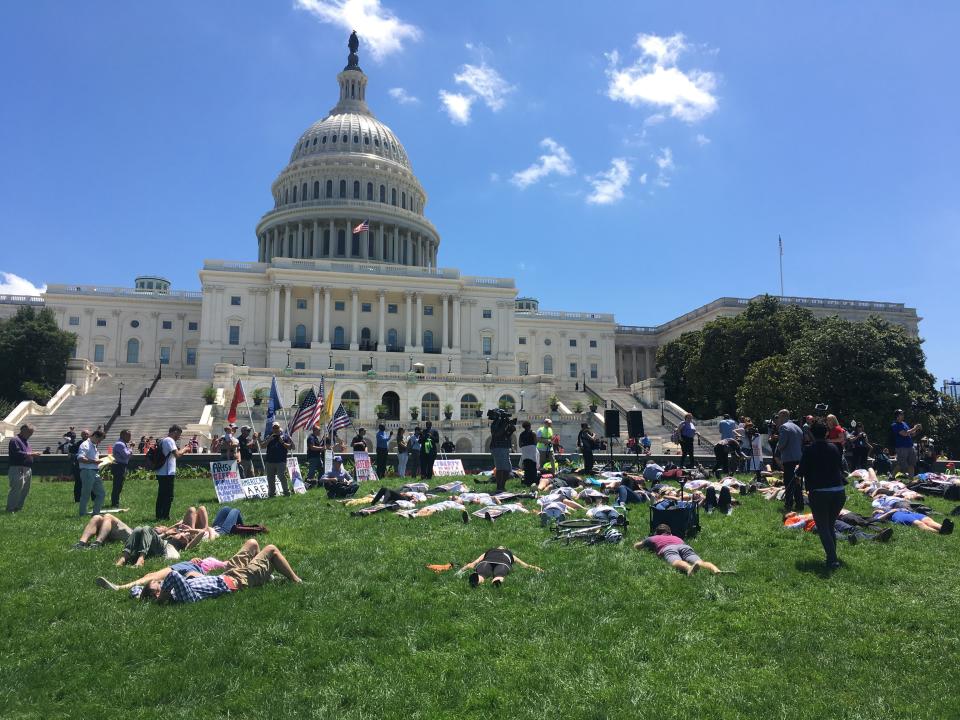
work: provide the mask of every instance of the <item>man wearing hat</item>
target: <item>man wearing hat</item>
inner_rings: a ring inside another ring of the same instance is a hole
[[[553,431],[551,418],[547,417],[541,426],[537,431],[537,436],[538,440],[537,444],[540,460],[541,469],[549,460],[553,444],[554,431]]]
[[[342,498],[352,496],[358,488],[358,484],[354,480],[349,473],[342,469],[342,456],[336,455],[332,458],[332,467],[330,472],[324,474],[322,481],[324,487],[327,491],[329,498]]]
[[[228,424],[224,429],[224,434],[221,440],[220,448],[221,458],[225,460],[237,460],[238,441],[236,436],[237,426],[234,424]]]
[[[293,447],[293,443],[288,434],[283,432],[279,423],[275,421],[272,425],[272,431],[265,443],[265,470],[267,478],[268,492],[268,497],[273,498],[276,493],[276,479],[279,478],[284,496],[290,496],[286,464],[288,453]]]
[[[251,435],[252,427],[245,425],[240,430],[240,434],[237,439],[239,459],[238,466],[242,477],[246,478],[254,476],[253,458],[253,452],[255,444],[255,439]]]

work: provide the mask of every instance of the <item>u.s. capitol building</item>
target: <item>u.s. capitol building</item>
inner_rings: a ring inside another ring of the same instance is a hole
[[[398,137],[373,115],[366,102],[367,77],[359,65],[354,37],[347,65],[337,76],[340,98],[328,115],[305,130],[295,143],[288,163],[271,185],[273,206],[256,225],[256,260],[206,260],[200,272],[202,292],[178,291],[160,276],[139,276],[133,288],[50,284],[41,302],[53,310],[61,328],[77,334],[76,354],[111,375],[144,374],[161,366],[183,377],[208,378],[227,388],[237,376],[247,377],[248,391],[268,385],[272,374],[300,380],[302,386],[322,375],[335,383],[335,393],[364,418],[373,417],[375,405],[385,405],[388,418],[404,417],[411,406],[434,418],[449,403],[455,420],[501,402],[530,411],[543,409],[550,394],[581,390],[585,382],[592,392],[628,385],[656,376],[654,357],[657,346],[714,318],[739,312],[748,300],[725,297],[657,327],[618,326],[610,313],[543,311],[534,298],[518,297],[514,279],[472,276],[438,265],[442,235],[426,216],[427,196]],[[876,313],[917,333],[917,311],[895,303],[786,298],[821,313],[858,319]]]

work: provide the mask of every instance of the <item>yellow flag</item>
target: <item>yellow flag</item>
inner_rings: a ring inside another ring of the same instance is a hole
[[[323,419],[324,423],[329,422],[332,417],[334,398],[334,383],[330,381],[329,386],[324,388],[327,394],[326,395],[323,413]]]

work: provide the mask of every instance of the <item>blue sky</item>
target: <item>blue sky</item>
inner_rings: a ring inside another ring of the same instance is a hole
[[[778,292],[777,235],[783,235],[786,294],[903,302],[918,308],[930,368],[940,378],[960,375],[955,302],[948,301],[960,240],[960,155],[955,30],[960,24],[960,4],[943,2],[681,3],[593,2],[587,5],[554,2],[408,3],[366,0],[57,3],[33,0],[4,6],[0,28],[0,160],[0,231],[5,247],[0,268],[39,286],[52,281],[128,285],[139,272],[160,272],[182,289],[196,289],[203,258],[256,259],[254,225],[271,204],[270,188],[300,133],[334,105],[350,27],[361,35],[360,63],[369,76],[368,104],[399,135],[430,198],[425,212],[441,232],[440,264],[471,274],[512,276],[547,309],[612,311],[623,324],[658,324],[720,296]]]

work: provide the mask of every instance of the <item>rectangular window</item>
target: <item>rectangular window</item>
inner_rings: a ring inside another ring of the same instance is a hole
[[[196,366],[196,348],[190,347],[186,349],[186,365],[191,366]]]
[[[522,345],[526,345],[527,343],[527,338],[525,337],[519,337],[518,340],[518,344]]]
[[[492,310],[488,309],[484,309],[482,312],[482,317],[485,319],[491,319],[492,317]]]
[[[172,328],[172,321],[168,320],[164,320],[163,322],[162,320],[162,329],[167,330],[171,330]]]
[[[484,336],[482,339],[482,353],[484,356],[488,356],[492,354],[492,338],[488,336]]]
[[[571,362],[569,366],[569,378],[577,378],[577,363]]]
[[[334,307],[335,311],[344,311],[345,309],[345,301],[335,301],[334,303]]]
[[[345,364],[341,362],[339,363],[335,363],[334,365],[334,369],[338,371],[344,371],[345,369]]]
[[[296,361],[294,364],[295,369],[299,369],[301,370],[306,369],[304,361]]]
[[[105,346],[101,344],[96,344],[94,348],[94,356],[93,361],[99,363],[104,361],[105,350]]]
[[[188,325],[188,330],[194,332],[198,330],[198,323],[196,322],[189,322]]]
[[[590,375],[591,379],[598,379],[598,367],[597,363],[591,363],[590,368]]]
[[[296,308],[299,310],[307,310],[307,299],[296,299]]]
[[[371,303],[363,302],[365,303],[361,303],[361,312],[366,313],[370,313],[372,310],[372,305]]]
[[[97,318],[96,322],[96,326],[99,327],[104,327],[108,324],[105,318]]]
[[[231,296],[230,302],[231,306],[240,306],[241,304],[241,300],[240,296]]]
[[[230,345],[239,345],[240,337],[240,326],[236,325],[230,325],[229,328],[229,341],[228,341]]]
[[[423,312],[424,316],[432,316],[433,314],[433,309],[434,309],[432,305],[428,305],[423,307]]]
[[[590,340],[589,343],[589,347],[592,348],[596,348],[597,346],[597,341],[595,340]]]
[[[577,347],[577,340],[575,339],[570,339],[569,342],[569,346],[572,347]]]
[[[398,312],[398,305],[396,304],[388,304],[387,307],[387,313],[390,314],[397,314]]]
[[[170,362],[170,354],[171,350],[169,346],[160,346],[160,365],[168,365]]]
[[[522,359],[519,363],[519,375],[529,375],[528,368],[528,361]]]
[[[80,320],[79,316],[70,316],[68,320],[68,324],[71,326],[79,326],[80,322]]]

